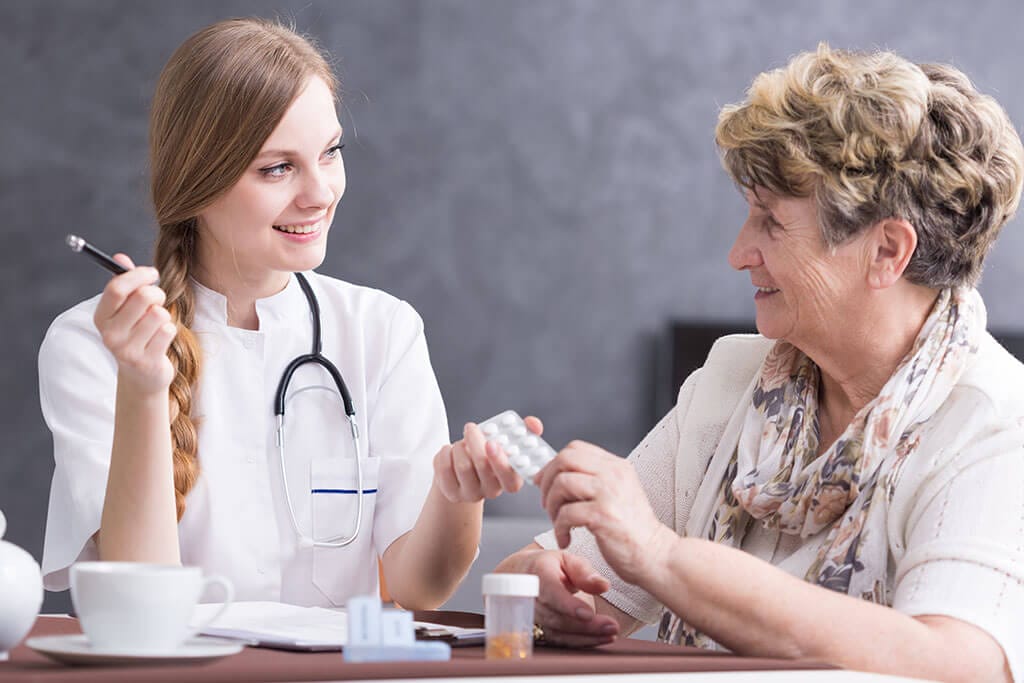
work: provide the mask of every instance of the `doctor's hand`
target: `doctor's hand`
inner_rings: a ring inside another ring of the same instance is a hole
[[[651,573],[663,570],[666,556],[675,546],[679,536],[655,516],[632,463],[587,442],[573,441],[536,475],[535,480],[541,491],[543,505],[551,518],[559,547],[564,548],[570,544],[570,532],[573,527],[585,527],[592,533],[606,562],[624,580],[642,586]]]
[[[469,503],[497,497],[503,492],[517,492],[523,485],[523,480],[512,468],[504,451],[496,444],[488,442],[477,424],[467,423],[461,440],[441,448],[434,460],[435,481],[441,492],[450,502]],[[542,422],[535,417],[526,417],[524,421],[528,429],[539,436],[543,430]]]
[[[118,382],[128,384],[137,391],[147,394],[166,391],[174,377],[176,371],[167,356],[167,350],[177,331],[169,313],[163,306],[166,294],[154,284],[158,278],[158,272],[150,267],[136,267],[128,257],[118,253],[113,259],[131,270],[112,278],[104,289],[93,318],[104,344],[114,356],[118,364]]]
[[[496,568],[496,572],[530,573],[539,577],[539,594],[535,602],[534,620],[543,628],[545,642],[570,647],[585,647],[605,644],[614,641],[620,630],[618,622],[611,615],[595,613],[593,596],[606,592],[610,587],[608,580],[598,574],[587,559],[562,550],[544,550],[535,546],[520,551],[503,560]]]

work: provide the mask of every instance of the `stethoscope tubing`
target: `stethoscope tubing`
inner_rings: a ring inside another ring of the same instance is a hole
[[[289,363],[283,372],[275,394],[274,409],[277,423],[276,438],[286,501],[294,530],[302,542],[318,547],[340,548],[349,545],[358,538],[361,528],[364,504],[364,484],[359,433],[353,401],[341,373],[334,364],[322,355],[322,341],[319,303],[309,283],[302,273],[294,273],[309,305],[312,316],[313,332],[313,353],[298,356]],[[342,398],[355,449],[357,488],[357,508],[355,529],[350,536],[341,535],[323,540],[318,540],[303,533],[296,518],[287,479],[284,440],[284,423],[287,389],[296,370],[305,364],[317,364],[324,368],[331,376]]]

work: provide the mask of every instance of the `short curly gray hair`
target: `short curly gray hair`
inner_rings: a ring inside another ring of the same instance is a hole
[[[796,55],[786,67],[760,74],[752,84],[743,103],[723,107],[715,133],[725,169],[739,186],[753,189],[761,186],[781,195],[815,198],[826,244],[838,245],[879,220],[894,217],[907,220],[917,231],[918,245],[904,274],[910,282],[935,288],[976,284],[983,261],[1001,227],[1017,209],[1024,180],[1024,148],[1008,116],[994,99],[978,92],[963,73],[948,65],[914,64],[890,52],[863,53],[834,50],[822,43],[816,51]]]

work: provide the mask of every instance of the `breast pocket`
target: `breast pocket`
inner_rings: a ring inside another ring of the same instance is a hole
[[[378,458],[363,458],[361,462],[362,474],[362,512],[357,537],[350,545],[337,548],[314,546],[313,550],[313,583],[333,605],[343,606],[351,595],[374,593],[378,590],[377,566],[372,541],[374,510],[378,492],[379,462]],[[313,537],[317,542],[337,542],[349,538],[355,533],[359,511],[359,484],[355,458],[324,457],[311,460],[311,510]]]

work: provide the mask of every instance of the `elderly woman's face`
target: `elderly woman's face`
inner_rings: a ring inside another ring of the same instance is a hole
[[[752,284],[758,289],[755,293],[757,330],[767,338],[787,340],[803,350],[814,346],[842,330],[845,306],[854,303],[856,294],[863,290],[862,250],[855,239],[833,249],[826,245],[820,229],[813,199],[784,197],[759,189],[757,193],[747,190],[749,213],[729,254],[730,265],[736,270],[749,270]]]

